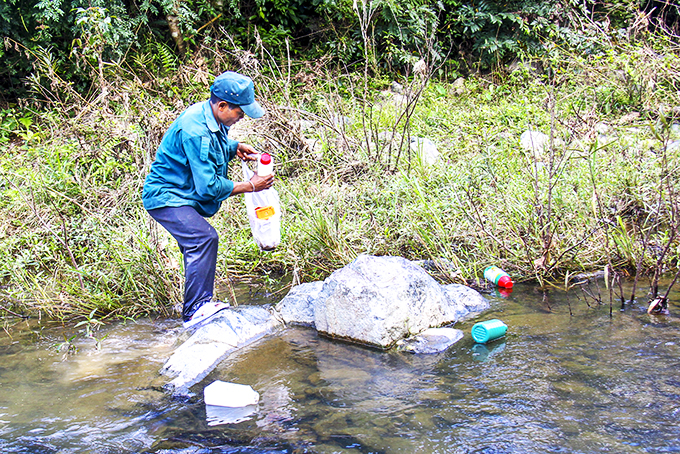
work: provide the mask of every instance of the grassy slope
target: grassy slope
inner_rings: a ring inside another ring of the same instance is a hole
[[[218,269],[220,286],[232,275],[257,276],[270,272],[293,274],[305,281],[323,278],[361,253],[401,255],[411,259],[445,259],[459,270],[447,274],[451,281],[478,279],[485,265],[499,264],[517,279],[560,280],[565,274],[602,269],[608,263],[618,270],[652,269],[660,256],[663,268],[677,267],[678,239],[669,237],[678,227],[679,148],[671,141],[680,139],[671,115],[663,116],[663,105],[680,105],[675,68],[680,67],[675,54],[658,54],[643,46],[589,60],[563,55],[551,80],[525,69],[495,79],[468,78],[464,88],[431,80],[427,82],[407,125],[410,136],[432,138],[441,154],[436,164],[427,166],[392,133],[405,131],[403,95],[392,93],[379,81],[365,91],[355,77],[330,73],[295,88],[261,74],[257,84],[272,113],[269,118],[239,132],[250,142],[273,153],[278,163],[278,187],[284,208],[283,243],[274,253],[260,253],[251,240],[242,198],[229,199],[212,221],[222,237]],[[52,315],[84,314],[95,308],[121,315],[168,311],[181,300],[181,255],[165,231],[150,222],[139,201],[142,182],[162,132],[183,107],[206,96],[208,87],[187,87],[191,94],[170,108],[139,86],[124,85],[108,107],[70,120],[54,113],[3,112],[2,196],[0,216],[0,272],[3,306],[41,309]],[[519,136],[529,128],[553,136],[552,145],[535,154],[519,147]],[[315,151],[300,139],[317,139]],[[414,81],[412,95],[422,85]]]

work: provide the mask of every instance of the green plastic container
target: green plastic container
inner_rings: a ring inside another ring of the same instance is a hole
[[[472,328],[471,333],[475,342],[480,343],[485,343],[502,337],[506,334],[507,326],[501,320],[494,319],[476,323]]]

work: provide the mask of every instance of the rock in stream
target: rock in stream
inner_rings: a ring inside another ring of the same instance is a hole
[[[322,281],[302,284],[293,288],[276,306],[270,309],[260,306],[242,306],[221,311],[206,325],[198,328],[173,354],[160,372],[173,379],[167,385],[174,395],[188,395],[190,387],[201,380],[216,366],[236,350],[274,332],[286,324],[306,326],[317,329],[321,335],[382,349],[389,349],[398,344],[400,350],[416,353],[436,353],[445,350],[462,337],[462,332],[442,326],[450,325],[488,309],[490,304],[475,290],[459,284],[441,285],[420,266],[401,257],[380,257],[363,255]]]

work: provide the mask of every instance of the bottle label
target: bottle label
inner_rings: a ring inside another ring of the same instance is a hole
[[[265,207],[257,207],[255,210],[257,219],[267,220],[273,216],[274,216],[275,212],[274,208],[272,206],[269,206]]]
[[[485,269],[484,273],[484,277],[488,280],[494,284],[497,284],[501,277],[509,275],[496,266],[492,266]]]

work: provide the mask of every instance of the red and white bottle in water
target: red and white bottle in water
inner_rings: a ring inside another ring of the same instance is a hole
[[[270,175],[273,171],[273,163],[270,155],[266,153],[262,153],[258,161],[257,174],[262,177]]]
[[[500,287],[507,288],[513,288],[513,283],[509,275],[497,266],[489,266],[484,271],[484,276],[487,280]]]

